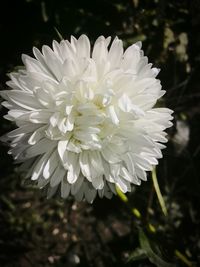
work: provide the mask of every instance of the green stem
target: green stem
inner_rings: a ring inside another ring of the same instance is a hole
[[[154,168],[152,172],[152,177],[153,183],[157,196],[158,200],[164,215],[167,216],[167,209],[162,195],[160,189],[157,178],[156,172],[156,168]]]
[[[187,259],[185,255],[183,255],[180,251],[176,250],[175,251],[175,255],[184,263],[188,266],[191,267],[193,267],[193,264]]]

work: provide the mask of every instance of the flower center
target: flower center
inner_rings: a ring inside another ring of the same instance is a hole
[[[76,92],[76,93],[70,96],[68,95],[64,100],[60,99],[59,102],[57,99],[57,107],[55,111],[51,117],[50,117],[48,129],[46,131],[46,136],[52,140],[68,140],[68,149],[74,152],[79,153],[83,150],[101,150],[111,139],[116,133],[118,126],[118,120],[115,109],[113,103],[114,100],[112,95],[107,94],[103,95],[99,94],[94,95],[93,92],[89,94],[80,95],[80,92]]]

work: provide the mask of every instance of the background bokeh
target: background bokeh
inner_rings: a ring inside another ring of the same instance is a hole
[[[125,205],[117,196],[110,200],[96,200],[92,205],[85,203],[76,203],[72,200],[62,201],[58,198],[47,200],[41,191],[25,186],[17,171],[17,167],[7,153],[8,148],[2,144],[0,148],[0,267],[25,267],[74,266],[89,267],[136,266],[147,267],[151,266],[170,267],[169,261],[176,266],[200,266],[200,183],[199,179],[200,151],[200,0],[169,1],[165,0],[97,0],[93,1],[87,0],[18,0],[14,1],[5,0],[0,2],[0,90],[5,89],[7,78],[6,74],[21,64],[21,53],[32,55],[32,46],[40,48],[44,44],[51,45],[53,39],[60,40],[57,31],[65,38],[69,38],[71,34],[77,37],[82,33],[87,34],[92,41],[100,35],[116,37],[116,35],[123,40],[125,47],[139,40],[143,41],[143,48],[150,61],[157,67],[161,68],[160,77],[163,87],[167,91],[162,104],[174,110],[174,125],[169,131],[169,143],[157,170],[158,181],[168,210],[168,215],[164,217],[155,193],[151,177],[131,194],[128,195],[129,206]],[[15,127],[2,118],[6,110],[1,107],[0,128],[1,135]],[[139,218],[131,212],[132,208],[138,209],[143,217]]]

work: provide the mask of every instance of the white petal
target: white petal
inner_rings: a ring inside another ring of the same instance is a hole
[[[50,69],[48,67],[44,57],[40,51],[35,47],[33,47],[33,53],[36,58],[40,63],[42,66],[44,70],[45,75],[47,72],[47,77],[49,77],[49,78],[54,80],[56,78],[52,73]],[[39,73],[40,72],[36,73],[39,74]]]
[[[49,122],[49,119],[52,113],[51,111],[45,110],[40,110],[32,112],[31,112],[29,116],[28,117],[31,122],[36,123],[45,123]],[[20,117],[20,119],[28,120],[27,119],[26,113],[25,115]]]
[[[63,162],[64,165],[65,163],[65,158],[64,160],[65,154],[65,153],[67,149],[68,140],[64,140],[66,141],[59,141],[58,144],[58,153],[62,162]]]
[[[70,185],[64,177],[61,182],[61,197],[63,198],[67,198],[69,195],[71,186]]]
[[[54,187],[49,187],[47,191],[47,199],[50,199],[54,194],[55,196],[55,192],[56,193],[58,189],[58,185]]]
[[[56,149],[51,155],[47,161],[43,170],[43,177],[46,179],[50,178],[50,177],[58,165],[59,164],[60,164],[58,159],[58,155]]]
[[[82,174],[91,182],[91,172],[90,167],[89,156],[87,151],[84,151],[80,153],[79,160],[80,165]]]
[[[76,182],[79,177],[80,171],[80,166],[78,160],[79,160],[79,156],[76,153],[70,152],[68,154],[68,168],[67,179],[70,184],[72,184]]]
[[[131,191],[130,183],[124,179],[119,177],[118,176],[118,181],[117,179],[116,184],[123,193],[126,193],[127,191]]]
[[[141,181],[136,178],[138,177],[135,177],[135,175],[131,173],[124,167],[122,167],[120,173],[120,174],[123,178],[129,182],[139,185],[141,184]]]
[[[101,190],[104,186],[103,176],[95,176],[97,177],[92,177],[92,183],[93,187],[97,190]]]
[[[78,67],[76,63],[73,59],[69,58],[68,58],[64,61],[62,71],[62,74],[70,78],[77,76],[79,72]]]
[[[19,135],[31,132],[37,129],[38,127],[38,125],[34,124],[27,124],[23,126],[16,129],[12,131],[7,134],[8,137],[11,138],[15,137]]]
[[[52,150],[56,145],[56,142],[46,139],[48,138],[43,138],[34,145],[31,146],[25,151],[25,155],[23,155],[27,158],[35,157],[36,156],[47,152]]]
[[[71,185],[71,193],[72,195],[76,195],[79,190],[82,186],[84,179],[83,175],[79,175],[78,180],[77,178],[76,182]]]
[[[49,108],[54,105],[54,102],[52,92],[50,90],[46,90],[46,88],[35,88],[34,93],[35,96],[38,102],[42,103],[40,104],[42,105]]]
[[[124,54],[122,63],[121,65],[124,70],[128,70],[134,73],[136,73],[136,67],[140,59],[140,48],[135,44],[133,44],[133,45],[127,48]]]
[[[28,142],[30,145],[34,145],[35,144],[39,141],[44,137],[44,132],[46,128],[46,126],[44,126],[37,129],[37,130],[33,132],[33,133],[29,139]]]
[[[37,180],[41,174],[43,170],[43,168],[47,161],[49,156],[49,153],[47,153],[43,155],[37,162],[37,164],[34,169],[31,179],[33,180]]]
[[[50,186],[53,187],[57,186],[62,180],[64,176],[65,174],[66,176],[66,170],[59,164],[53,174],[50,179]]]
[[[74,51],[76,51],[77,41],[77,39],[73,36],[71,36],[71,45]]]
[[[92,187],[90,183],[88,183],[86,184],[85,193],[85,200],[86,198],[87,202],[92,203],[95,197],[96,197],[97,191],[97,190]]]
[[[20,107],[25,108],[23,109],[31,110],[40,109],[41,107],[40,103],[35,98],[33,95],[27,92],[20,91],[16,90],[9,90],[5,91],[2,91],[5,92],[10,100]],[[0,93],[2,94],[4,93]]]
[[[118,67],[119,64],[121,60],[123,53],[123,45],[122,41],[117,38],[116,37],[112,44],[108,54],[108,59],[111,63],[111,67],[113,68],[114,67]]]
[[[143,170],[148,171],[152,170],[153,167],[152,166],[146,159],[147,158],[143,158],[138,155],[134,154],[134,158],[135,162],[136,165]]]
[[[147,173],[142,169],[136,166],[137,167],[135,167],[138,178],[139,178],[144,181],[147,181]]]
[[[72,152],[79,153],[82,151],[80,147],[80,145],[76,144],[78,142],[72,138],[68,141],[70,142],[67,144],[67,150]]]
[[[46,64],[49,70],[49,71],[56,80],[60,81],[62,77],[61,75],[62,73],[62,63],[58,57],[56,57],[56,56],[53,52],[48,46],[44,45],[42,48],[43,57]]]
[[[77,51],[77,53],[79,57],[90,57],[90,42],[87,36],[85,35],[81,35],[77,41],[77,47],[76,45]]]
[[[117,163],[121,161],[120,159],[113,150],[111,146],[109,146],[109,145],[105,147],[101,152],[103,156],[106,161],[112,164],[113,163]]]
[[[93,51],[92,53],[92,57],[97,64],[99,64],[106,61],[107,59],[108,53],[107,46],[105,42],[105,38],[103,37],[99,37],[101,38],[97,39],[94,45]]]
[[[115,106],[111,105],[108,107],[108,112],[113,123],[114,124],[118,125],[119,124],[119,120],[114,107]]]

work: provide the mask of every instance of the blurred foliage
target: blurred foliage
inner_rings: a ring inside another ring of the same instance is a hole
[[[117,36],[123,39],[125,47],[139,40],[143,41],[143,48],[150,61],[162,70],[159,75],[166,93],[163,101],[166,105],[174,110],[174,126],[169,132],[170,141],[157,170],[158,180],[168,213],[164,216],[158,202],[151,177],[140,187],[121,201],[116,196],[111,200],[96,200],[93,205],[82,203],[74,203],[71,199],[63,202],[57,199],[48,200],[38,191],[23,185],[22,180],[17,173],[17,166],[13,164],[12,159],[6,154],[7,148],[2,145],[0,152],[0,166],[1,170],[0,189],[0,266],[4,267],[55,266],[93,266],[98,267],[111,266],[136,266],[141,267],[160,266],[198,266],[200,262],[200,184],[199,180],[200,148],[199,138],[200,134],[200,92],[199,88],[200,60],[200,0],[194,0],[154,0],[150,1],[144,0],[75,0],[21,0],[15,1],[5,0],[1,2],[0,15],[0,30],[1,34],[0,51],[0,89],[5,88],[6,74],[21,64],[20,54],[24,53],[32,55],[32,45],[40,48],[44,44],[51,45],[53,39],[60,40],[57,31],[65,38],[69,38],[71,34],[78,36],[83,33],[87,34],[93,42],[100,34],[107,36]],[[8,131],[14,126],[0,117],[0,135]],[[5,114],[6,109],[0,108],[1,115]]]

